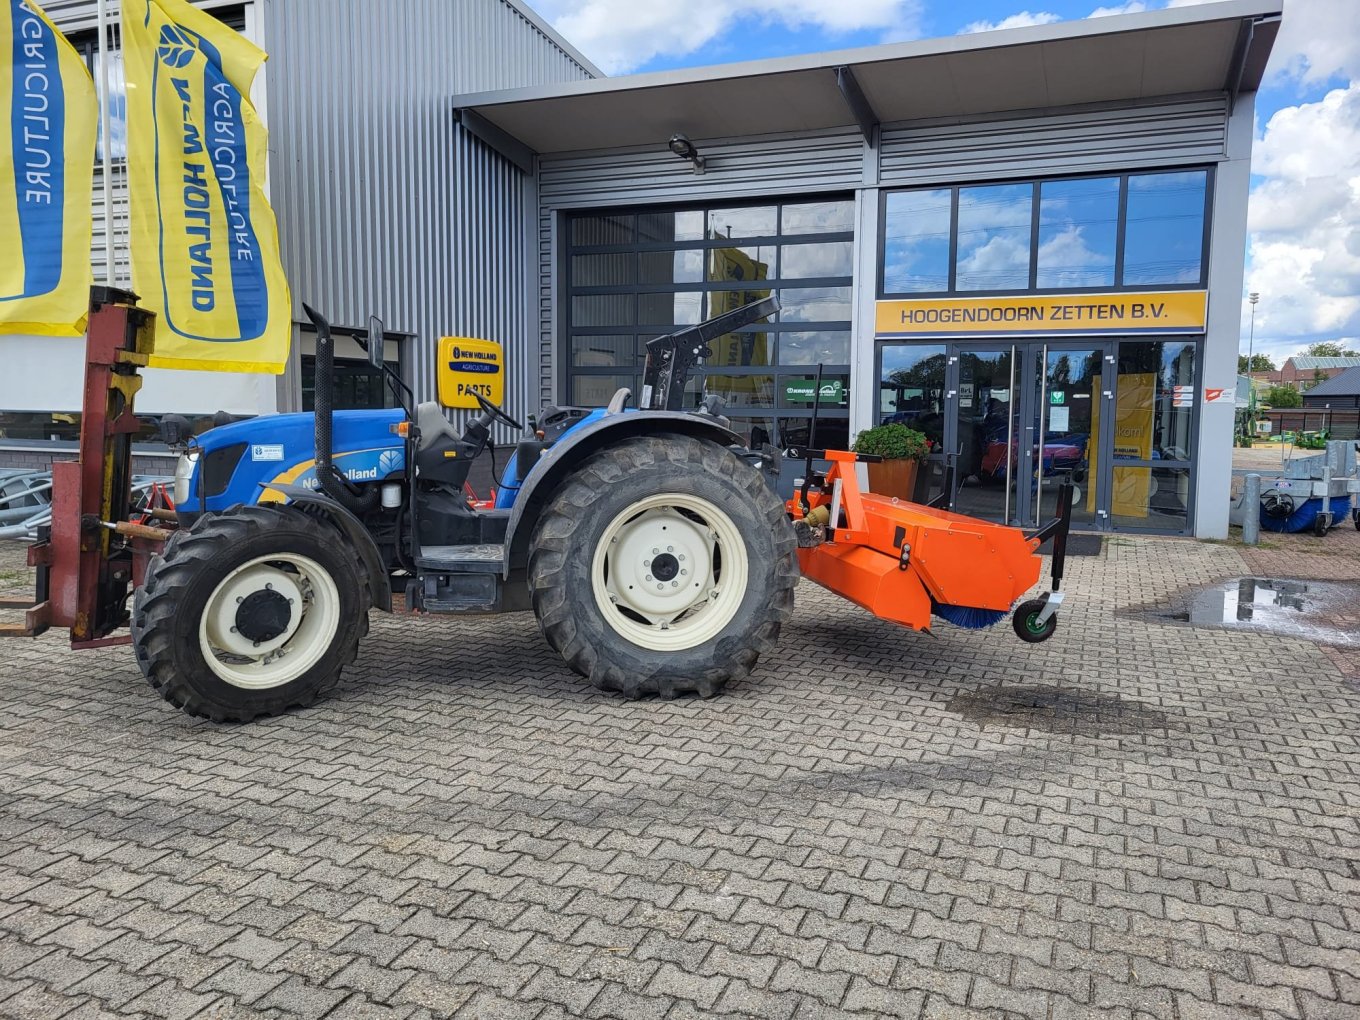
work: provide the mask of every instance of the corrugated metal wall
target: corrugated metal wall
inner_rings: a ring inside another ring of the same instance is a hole
[[[793,137],[773,136],[718,140],[695,139],[695,145],[706,158],[707,172],[699,176],[666,148],[664,138],[650,149],[572,154],[542,158],[539,162],[538,279],[538,327],[541,340],[538,380],[539,398],[544,404],[555,399],[555,355],[561,323],[557,316],[555,222],[561,210],[632,204],[660,204],[852,190],[863,181],[864,147],[861,135],[852,128]]]
[[[1226,98],[1218,96],[1179,102],[1111,109],[1081,110],[985,121],[909,124],[883,128],[879,174],[883,184],[954,182],[1021,175],[1058,174],[1221,160],[1226,152]]]
[[[537,355],[533,273],[534,182],[454,123],[451,100],[457,94],[589,77],[589,71],[505,0],[350,0],[340,13],[333,0],[263,0],[271,144],[271,192],[296,302],[312,302],[338,323],[364,324],[370,312],[381,315],[388,329],[416,335],[406,359],[418,398],[434,395],[434,346],[440,334],[478,335],[503,342],[507,358],[507,405],[520,412],[537,407],[528,384]]]

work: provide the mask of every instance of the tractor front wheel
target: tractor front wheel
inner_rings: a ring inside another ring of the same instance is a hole
[[[200,518],[191,528],[175,533],[150,565],[144,586],[136,591],[132,620],[133,643],[140,668],[158,694],[188,714],[218,721],[244,722],[308,704],[337,683],[343,666],[356,658],[359,639],[366,631],[370,600],[366,576],[342,534],[326,520],[286,505],[239,506]]]
[[[529,581],[533,604],[545,637],[573,669],[599,687],[631,696],[692,692],[711,697],[728,681],[748,674],[762,652],[770,651],[791,610],[797,577],[796,540],[780,500],[756,471],[716,443],[683,436],[630,438],[591,457],[558,490],[536,528],[530,552]]]

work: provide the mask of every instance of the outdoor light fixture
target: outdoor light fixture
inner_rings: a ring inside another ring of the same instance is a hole
[[[705,158],[700,154],[694,144],[683,134],[677,133],[670,138],[668,144],[670,149],[675,155],[692,163],[694,174],[701,174],[705,173],[706,163]]]

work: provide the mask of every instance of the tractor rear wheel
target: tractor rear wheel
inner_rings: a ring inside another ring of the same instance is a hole
[[[206,515],[168,540],[162,553],[152,560],[144,585],[136,592],[132,617],[133,643],[138,663],[151,685],[165,699],[188,714],[218,721],[243,722],[308,704],[337,683],[343,666],[355,659],[360,638],[366,633],[370,596],[365,573],[344,536],[327,521],[290,506],[263,503]]]
[[[630,438],[594,455],[560,486],[536,527],[530,550],[529,585],[534,609],[545,637],[573,669],[599,687],[633,697],[654,693],[667,698],[686,691],[711,697],[728,681],[749,674],[761,653],[772,650],[783,622],[791,614],[797,577],[796,540],[782,503],[756,471],[716,443],[684,436]]]

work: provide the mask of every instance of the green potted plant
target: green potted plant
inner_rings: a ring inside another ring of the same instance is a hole
[[[857,435],[852,448],[855,453],[876,455],[884,459],[880,462],[867,464],[870,492],[909,500],[913,498],[919,462],[929,455],[931,444],[925,435],[904,425],[893,423],[864,430]]]

